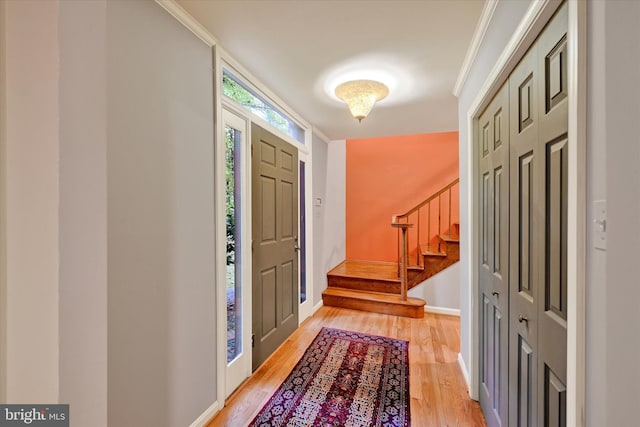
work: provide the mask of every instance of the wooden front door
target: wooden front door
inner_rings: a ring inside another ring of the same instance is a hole
[[[505,84],[479,119],[480,189],[480,270],[479,274],[480,292],[480,340],[481,344],[480,363],[480,402],[489,427],[506,425],[508,415],[508,345],[509,279],[509,110],[508,85]]]
[[[296,148],[279,138],[254,124],[252,128],[252,198],[253,276],[252,280],[253,352],[252,364],[254,371],[281,344],[285,341],[298,325],[298,261],[297,244],[298,222],[298,153]]]

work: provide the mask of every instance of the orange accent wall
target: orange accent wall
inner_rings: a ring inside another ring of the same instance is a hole
[[[346,259],[388,261],[397,262],[397,231],[390,226],[392,216],[405,212],[458,177],[458,132],[346,140]],[[459,208],[458,191],[456,190],[452,202],[452,211],[457,222]]]

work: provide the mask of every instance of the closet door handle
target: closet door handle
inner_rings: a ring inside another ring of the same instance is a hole
[[[523,315],[519,315],[518,320],[520,323],[524,323],[523,322],[528,324],[528,319],[527,317]]]

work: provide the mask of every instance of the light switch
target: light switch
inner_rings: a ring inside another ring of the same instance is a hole
[[[594,210],[593,227],[594,247],[598,249],[606,250],[606,233],[607,229],[606,214],[606,200],[599,200],[594,202]]]
[[[322,206],[322,198],[320,197],[316,197],[315,200],[315,206],[318,207]]]

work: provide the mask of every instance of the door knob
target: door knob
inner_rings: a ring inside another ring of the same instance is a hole
[[[526,322],[528,325],[528,319],[527,317],[523,315],[519,315],[518,320],[521,323]]]
[[[494,290],[491,292],[493,296],[498,296],[499,294],[499,292],[495,290]]]
[[[298,237],[296,236],[294,236],[294,250],[296,251],[300,251],[301,249],[298,245]]]

